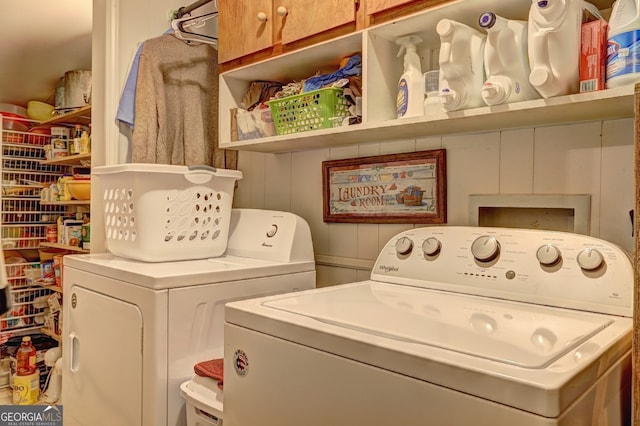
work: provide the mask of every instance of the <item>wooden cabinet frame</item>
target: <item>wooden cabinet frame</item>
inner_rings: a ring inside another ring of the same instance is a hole
[[[640,272],[639,268],[640,262],[640,238],[637,237],[640,230],[640,119],[640,84],[636,84],[635,89],[634,116],[634,157],[635,195],[634,218],[634,252],[633,256],[634,264],[634,289],[633,332],[632,355],[632,421],[634,426],[640,426]]]

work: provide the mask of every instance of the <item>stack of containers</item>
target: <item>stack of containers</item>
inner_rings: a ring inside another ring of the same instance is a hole
[[[583,0],[532,0],[527,21],[512,20],[488,11],[480,15],[478,23],[486,35],[462,23],[446,19],[440,20],[435,28],[440,40],[439,64],[440,68],[440,100],[444,109],[449,112],[463,109],[565,95],[604,88],[604,61],[607,60],[607,88],[635,82],[640,76],[640,36],[640,0],[618,0],[614,4],[609,32],[609,56],[604,51],[604,41],[596,43],[588,52],[582,35],[584,27],[598,25],[600,30],[592,37],[604,37],[607,25],[597,8],[592,4]]]

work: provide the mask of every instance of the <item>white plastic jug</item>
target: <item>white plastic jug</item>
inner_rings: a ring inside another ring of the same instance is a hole
[[[490,11],[479,15],[479,25],[487,31],[487,38],[484,56],[484,65],[487,78],[482,87],[481,94],[484,101],[488,106],[539,98],[539,94],[529,82],[530,71],[527,47],[528,22],[524,21],[506,19]]]
[[[445,110],[452,111],[469,108],[484,106],[484,102],[480,94],[480,90],[484,81],[483,55],[486,35],[464,24],[447,19],[442,19],[437,23],[436,30],[440,37],[441,43],[439,55],[440,77],[440,88],[441,102]]]
[[[529,81],[544,98],[578,92],[579,86],[579,64],[580,54],[582,13],[586,9],[595,16],[600,17],[599,12],[595,6],[582,0],[532,0],[528,23],[528,51],[531,70]]]
[[[614,3],[609,23],[606,66],[606,88],[612,88],[634,83],[640,80],[640,0],[618,0]]]

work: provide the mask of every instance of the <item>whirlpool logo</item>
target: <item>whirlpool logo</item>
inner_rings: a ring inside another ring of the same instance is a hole
[[[399,271],[399,268],[396,266],[379,265],[379,269],[386,273]]]
[[[0,406],[0,426],[63,426],[63,413],[62,406],[42,406],[34,405],[28,406],[10,405]]]

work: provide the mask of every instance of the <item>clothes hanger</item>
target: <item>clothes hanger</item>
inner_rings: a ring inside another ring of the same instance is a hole
[[[174,31],[174,35],[178,38],[185,41],[196,41],[217,46],[217,37],[207,35],[196,32],[194,30],[205,26],[207,21],[218,16],[218,12],[212,12],[200,16],[194,17],[189,16],[173,19],[171,25]]]
[[[174,13],[173,19],[177,18],[181,18],[187,15],[191,15],[191,12],[209,3],[214,2],[214,10],[217,11],[218,9],[218,0],[199,0],[187,6],[181,7],[176,11]]]
[[[187,42],[196,41],[211,44],[217,47],[217,37],[192,31],[191,29],[195,29],[203,27],[207,21],[217,16],[218,4],[218,0],[199,0],[187,6],[181,7],[174,12],[171,24],[175,36],[180,39]],[[195,17],[191,17],[191,12],[203,6],[213,2],[214,4],[214,12]]]

